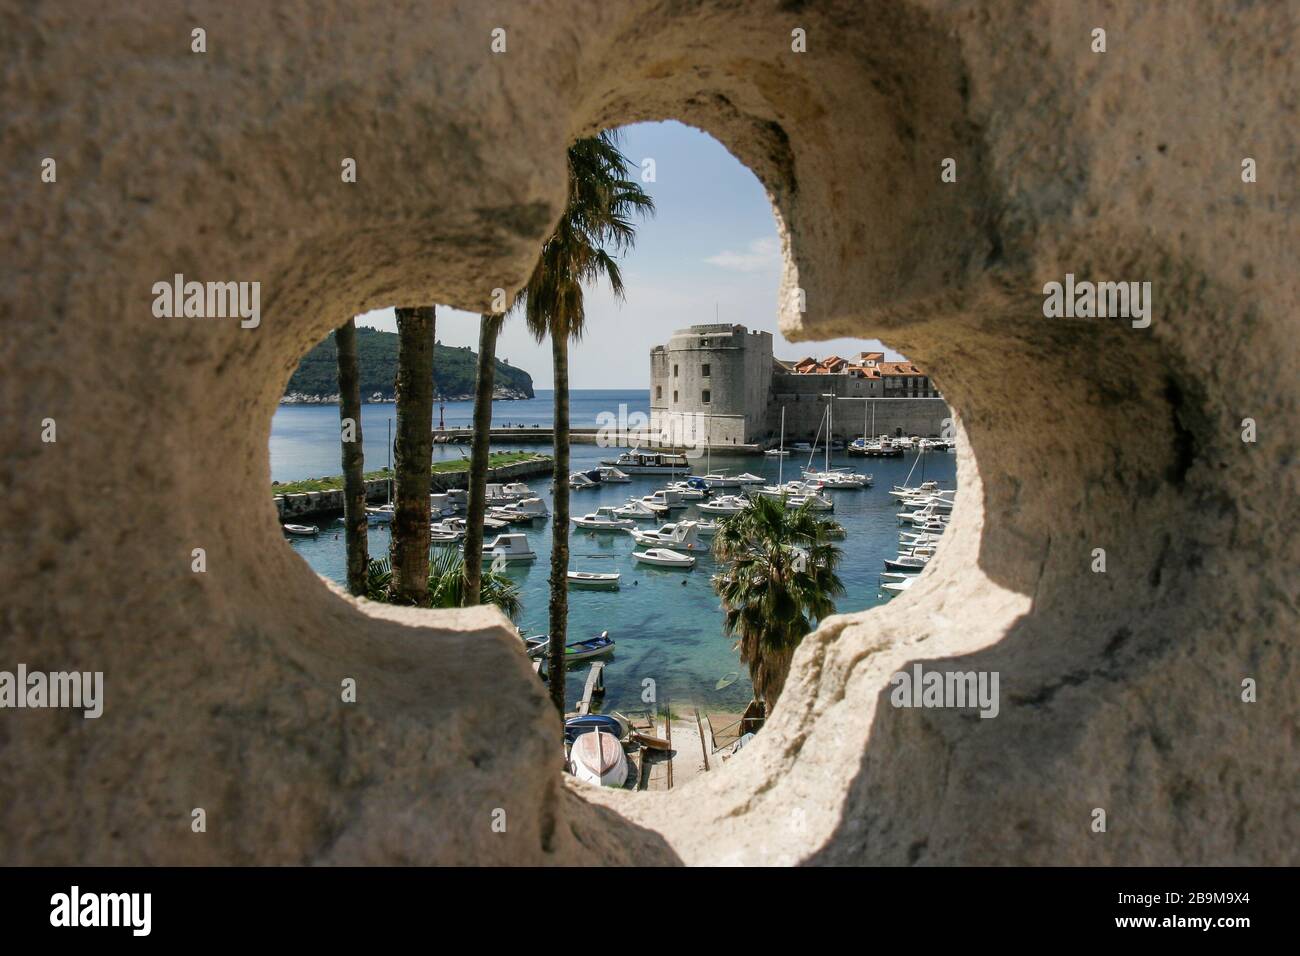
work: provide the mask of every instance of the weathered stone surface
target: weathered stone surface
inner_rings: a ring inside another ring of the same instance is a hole
[[[1291,863],[1297,862],[1297,412],[1294,10],[1286,5],[1003,2],[408,4],[362,13],[345,5],[158,3],[126,10],[59,1],[0,10],[5,197],[0,478],[0,664],[105,671],[107,702],[99,721],[53,710],[0,713],[0,859],[10,863],[486,862]],[[268,425],[296,359],[348,315],[398,303],[487,308],[493,288],[519,286],[563,201],[565,142],[602,126],[671,116],[709,130],[754,170],[772,192],[788,254],[782,325],[797,337],[879,336],[929,370],[965,424],[959,518],[925,583],[882,610],[830,620],[805,645],[770,727],[727,770],[667,796],[592,794],[561,784],[557,722],[501,619],[491,611],[430,613],[360,605],[320,581],[284,546],[266,490]],[[888,707],[888,674],[915,659],[1002,672],[999,718]],[[1154,282],[1156,319],[1143,331],[1115,321],[1042,319],[1040,289],[1065,275]],[[262,323],[153,317],[151,286],[172,277],[262,282]],[[508,53],[489,53],[491,28],[507,29]],[[939,182],[942,158],[958,159],[958,183]],[[342,678],[358,680],[358,703],[339,703]],[[1242,157],[1259,161],[1259,183],[1241,183]],[[1244,677],[1259,681],[1259,703],[1239,702]],[[1109,53],[1090,52],[1092,27],[1107,29]],[[1094,547],[1107,549],[1108,574],[1088,571]],[[189,52],[193,27],[207,29],[208,53]],[[1108,833],[1089,831],[1094,806],[1108,810]],[[58,160],[58,183],[40,182],[42,158]],[[208,833],[189,831],[193,807],[207,809]],[[808,53],[790,53],[792,28],[807,30]],[[1242,418],[1258,421],[1259,443],[1240,441]],[[42,419],[56,419],[58,443],[41,443]],[[189,570],[194,547],[207,549],[207,573]],[[343,158],[357,159],[357,183],[340,181]],[[790,311],[794,287],[806,290],[807,313]],[[492,832],[493,809],[507,810],[507,833]]]

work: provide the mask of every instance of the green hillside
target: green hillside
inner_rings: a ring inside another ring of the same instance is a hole
[[[362,399],[368,402],[375,393],[379,393],[387,400],[392,400],[397,366],[398,334],[360,327],[357,332]],[[322,398],[338,395],[337,360],[334,338],[332,334],[310,351],[303,359],[287,385],[284,395],[293,397]],[[435,349],[434,372],[436,392],[447,399],[472,398],[476,375],[477,354],[467,347],[459,348],[438,344]],[[498,358],[496,362],[495,391],[501,397],[534,398],[531,375]]]

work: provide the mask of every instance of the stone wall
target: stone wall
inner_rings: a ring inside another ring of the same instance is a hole
[[[5,196],[0,355],[1,660],[106,672],[104,715],[95,721],[52,709],[0,712],[0,858],[11,864],[483,863],[1278,864],[1299,862],[1295,567],[1300,566],[1294,179],[1293,8],[1280,4],[915,0],[816,3],[458,2],[355,8],[331,30],[316,5],[161,1],[133,6],[53,0],[0,11]],[[722,768],[670,793],[608,794],[564,780],[559,723],[506,621],[491,608],[434,612],[367,604],[326,586],[285,544],[267,491],[269,423],[297,359],[351,314],[435,302],[485,312],[495,287],[519,288],[565,203],[567,143],[604,127],[668,117],[708,130],[759,177],[772,199],[786,261],[776,306],[787,338],[881,338],[931,373],[964,426],[956,516],[936,559],[911,591],[879,610],[831,617],[800,645],[780,706],[754,742]],[[890,707],[890,674],[910,664],[1001,673],[1000,716]],[[1153,282],[1153,321],[1044,319],[1042,287],[1066,275]],[[203,281],[261,281],[261,323],[154,316],[151,287],[177,273]],[[189,51],[195,24],[208,29],[208,53]],[[1098,23],[1109,32],[1109,53],[1089,49]],[[340,702],[342,678],[357,680],[357,703]],[[791,28],[806,30],[808,53],[791,52]],[[490,52],[496,27],[508,30],[508,53]],[[1242,182],[1243,157],[1258,162],[1258,181]],[[358,182],[340,180],[343,159],[356,159]],[[494,807],[508,811],[508,832],[493,832]],[[57,182],[40,179],[44,158],[57,159]],[[207,810],[207,833],[189,829],[197,807]],[[955,159],[957,182],[939,178],[944,158]]]
[[[836,400],[834,409],[833,436],[849,442],[866,435],[939,436],[952,427],[953,414],[943,399],[934,398],[918,399],[883,399],[871,401]],[[792,393],[775,393],[768,413],[767,428],[758,438],[774,442],[778,439],[781,421],[781,408],[785,409],[785,432],[787,445],[796,441],[812,441],[821,428],[823,437],[826,400],[816,392],[804,391]]]
[[[306,517],[344,511],[344,493],[342,489],[274,495],[274,501],[278,517],[282,520]],[[488,482],[506,482],[533,475],[551,473],[551,462],[550,458],[524,462],[489,469]],[[468,478],[467,471],[449,473],[436,473],[431,476],[430,491],[435,494],[452,488],[465,488]],[[391,479],[365,480],[367,502],[389,501]]]

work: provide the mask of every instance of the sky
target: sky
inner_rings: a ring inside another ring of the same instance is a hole
[[[586,290],[587,323],[583,338],[570,346],[570,388],[648,388],[650,351],[653,346],[666,343],[673,331],[695,324],[720,322],[773,332],[775,357],[786,359],[884,349],[891,360],[902,358],[875,340],[829,340],[823,343],[788,343],[777,330],[776,309],[781,270],[781,252],[771,205],[758,179],[710,135],[677,122],[635,124],[621,130],[621,149],[640,173],[645,158],[654,159],[655,181],[641,183],[655,201],[655,216],[639,222],[635,247],[620,259],[627,299],[618,303],[603,282]],[[500,336],[496,353],[531,374],[535,388],[552,387],[550,344],[534,342],[518,315],[510,316]],[[437,312],[437,339],[445,345],[478,347],[478,315],[442,307]],[[396,326],[392,308],[358,316],[358,324],[395,332]]]

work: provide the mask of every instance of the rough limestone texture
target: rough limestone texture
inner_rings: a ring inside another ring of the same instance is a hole
[[[553,863],[1228,864],[1300,862],[1297,738],[1297,302],[1295,5],[1234,3],[864,2],[389,3],[365,13],[346,3],[88,5],[70,0],[0,8],[5,211],[0,289],[0,668],[103,670],[107,700],[100,720],[61,710],[0,711],[0,861],[7,863]],[[485,310],[495,287],[518,288],[564,201],[564,148],[572,138],[607,126],[673,117],[711,132],[769,188],[788,256],[780,322],[791,337],[879,336],[931,372],[963,423],[959,510],[938,560],[915,589],[880,610],[829,619],[802,645],[780,707],[756,742],[722,770],[669,794],[600,794],[562,782],[557,722],[505,622],[494,611],[420,612],[361,605],[322,582],[284,545],[267,491],[269,422],[296,360],[347,316],[378,307],[439,302]],[[889,706],[889,674],[912,663],[1001,674],[1000,716]],[[1155,306],[1149,329],[1117,319],[1044,319],[1041,286],[1070,272],[1082,279],[1151,281]],[[153,316],[151,286],[178,273],[200,281],[260,281],[262,322]],[[1257,161],[1258,182],[1242,183],[1242,158]],[[207,53],[190,52],[193,28],[206,30]],[[1107,52],[1091,51],[1093,27],[1107,30]],[[357,680],[357,703],[339,700],[346,677]],[[940,182],[940,161],[951,157],[958,181]],[[192,572],[192,549],[206,549],[207,572]],[[57,161],[57,182],[41,182],[44,158]],[[357,182],[341,181],[343,159],[356,159]],[[807,53],[791,52],[793,29],[805,30]],[[206,810],[206,833],[191,831],[193,809]]]

